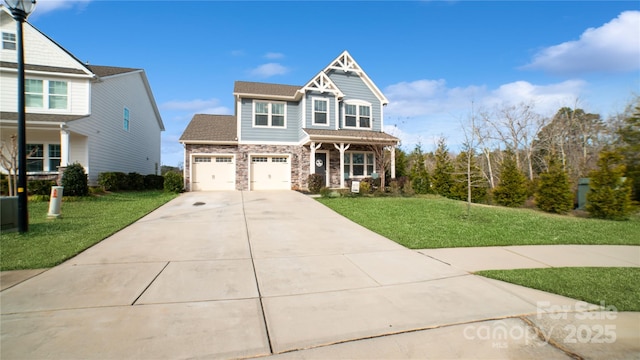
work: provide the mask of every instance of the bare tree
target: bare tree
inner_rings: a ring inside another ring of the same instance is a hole
[[[501,141],[507,148],[513,149],[518,167],[526,169],[529,179],[532,180],[534,176],[533,166],[534,140],[540,129],[544,126],[546,122],[545,118],[535,112],[533,104],[529,103],[521,103],[516,105],[504,104],[495,108],[493,112],[480,114],[484,121],[491,129],[492,137],[497,140]],[[524,155],[524,164],[520,154]]]
[[[17,193],[17,160],[18,154],[17,139],[17,135],[11,135],[9,142],[3,140],[0,146],[0,165],[7,171],[8,187],[8,196],[15,196]]]

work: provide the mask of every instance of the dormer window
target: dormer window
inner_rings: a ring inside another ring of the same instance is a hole
[[[10,33],[2,32],[2,49],[9,50],[16,50],[16,34],[12,33]]]
[[[282,102],[264,101],[254,101],[254,127],[286,127],[285,117],[286,115],[286,103]]]
[[[367,103],[356,102],[350,103],[346,102],[344,110],[344,128],[360,128],[371,129],[371,105]]]

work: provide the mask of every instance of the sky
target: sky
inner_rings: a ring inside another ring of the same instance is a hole
[[[464,121],[477,112],[507,105],[532,104],[537,113],[550,117],[562,106],[576,107],[607,117],[621,112],[640,92],[640,1],[305,1],[111,1],[103,0],[62,1],[40,0],[28,21],[82,61],[95,65],[141,68],[145,70],[166,129],[162,136],[162,165],[182,166],[184,147],[177,141],[195,113],[233,114],[233,81],[254,81],[303,86],[346,49],[390,101],[384,112],[385,131],[400,138],[402,149],[410,151],[419,143],[425,152],[434,150],[437,137],[444,137],[452,151],[462,142]]]

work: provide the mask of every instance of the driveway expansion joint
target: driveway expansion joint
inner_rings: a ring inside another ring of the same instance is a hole
[[[143,295],[156,280],[162,273],[167,267],[170,263],[171,262],[166,262],[166,263],[164,266],[149,283],[144,289],[136,298],[131,304],[131,306],[136,305],[136,303]]]

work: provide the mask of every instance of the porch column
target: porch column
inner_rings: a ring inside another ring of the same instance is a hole
[[[350,147],[350,144],[345,145],[344,143],[340,143],[340,146],[334,143],[334,147],[340,152],[340,187],[342,188],[346,187],[344,185],[344,154],[346,150]]]
[[[316,150],[320,148],[322,145],[322,143],[320,143],[316,146],[315,142],[311,142],[310,147],[311,152],[310,157],[310,169],[309,173],[311,174],[315,174],[315,156]]]
[[[396,146],[392,144],[391,149],[390,159],[391,165],[391,179],[395,179],[396,178],[395,167],[395,150]]]
[[[66,124],[61,124],[60,129],[60,138],[61,152],[60,167],[67,167],[69,162],[69,132],[67,128]]]

